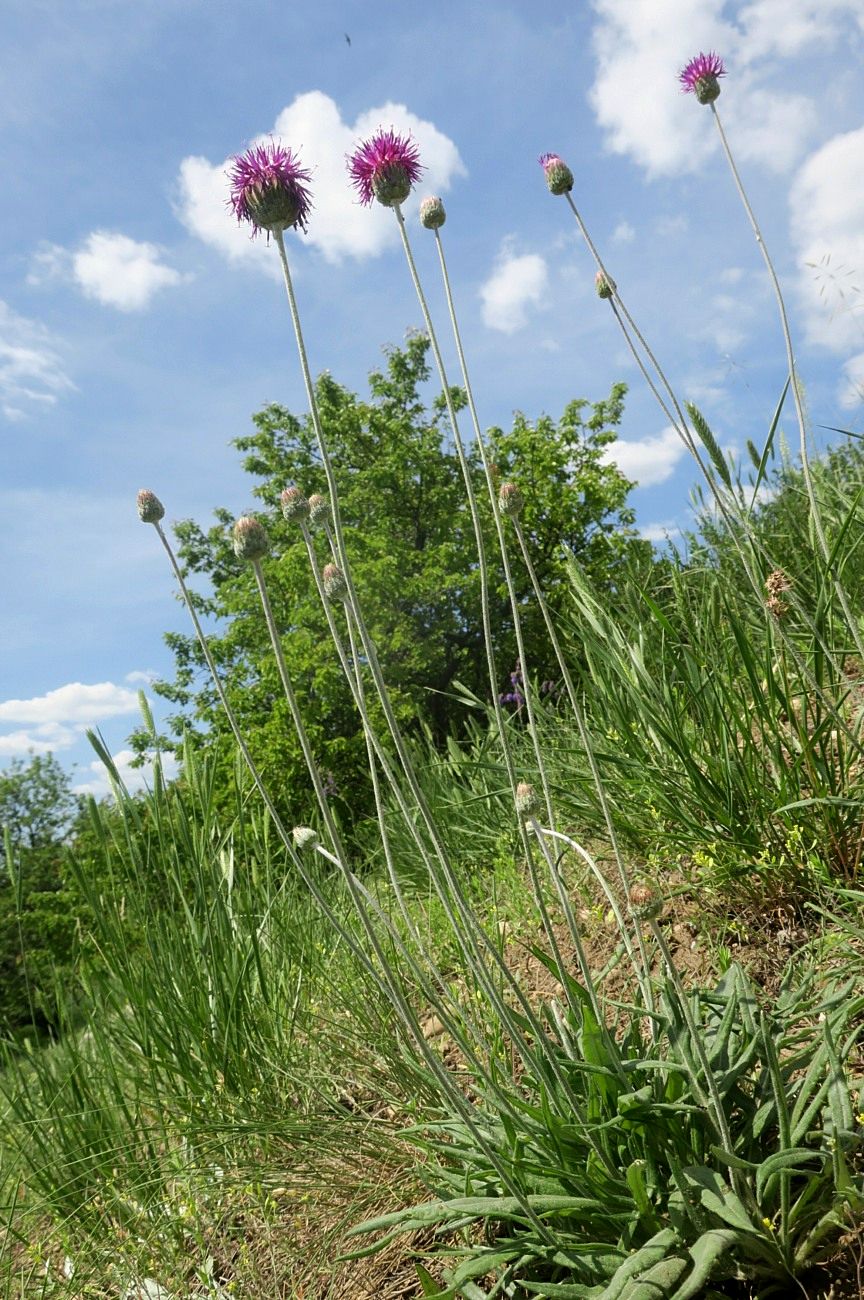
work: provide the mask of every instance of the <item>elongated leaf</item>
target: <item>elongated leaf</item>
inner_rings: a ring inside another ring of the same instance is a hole
[[[698,1295],[710,1278],[717,1260],[738,1241],[737,1233],[728,1229],[713,1229],[701,1235],[689,1250],[694,1266],[686,1280],[674,1293],[672,1300],[689,1300]]]
[[[683,1258],[672,1256],[661,1261],[628,1283],[621,1294],[621,1300],[660,1300],[669,1294],[671,1290],[688,1270],[688,1262]]]
[[[747,514],[751,514],[757,499],[759,489],[766,474],[768,462],[773,453],[773,445],[778,427],[783,406],[788,392],[790,381],[788,375],[775,410],[757,470],[757,474],[753,492]]]
[[[771,1180],[780,1172],[786,1170],[795,1170],[801,1173],[808,1172],[804,1166],[814,1161],[821,1164],[824,1158],[820,1153],[806,1148],[793,1148],[771,1154],[758,1168],[756,1175],[756,1197],[759,1202],[769,1193]]]
[[[607,1287],[602,1293],[601,1300],[622,1300],[625,1289],[631,1281],[649,1268],[665,1259],[678,1243],[677,1233],[672,1228],[665,1228],[656,1234],[637,1251],[626,1259],[616,1271]]]

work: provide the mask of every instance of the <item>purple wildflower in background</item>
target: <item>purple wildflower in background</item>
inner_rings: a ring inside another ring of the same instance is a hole
[[[360,143],[347,160],[352,183],[357,190],[361,203],[368,206],[374,198],[384,205],[391,207],[404,201],[422,172],[417,145],[410,136],[402,136],[391,130],[380,129],[369,139]]]
[[[522,690],[524,683],[521,667],[521,662],[517,659],[514,673],[510,673],[511,690],[499,694],[499,703],[504,704],[514,704],[519,711],[525,703],[525,697]]]
[[[234,158],[229,174],[231,188],[229,204],[239,222],[251,222],[254,235],[261,229],[281,231],[288,227],[299,227],[305,231],[307,218],[312,205],[308,184],[312,175],[303,168],[291,150],[274,141],[250,147],[245,153]]]
[[[678,76],[684,93],[694,93],[701,105],[713,102],[720,94],[718,78],[725,75],[726,71],[721,57],[713,52],[706,53],[701,52],[688,63]]]

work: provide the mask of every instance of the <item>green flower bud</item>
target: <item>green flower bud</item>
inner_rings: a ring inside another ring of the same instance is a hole
[[[259,559],[267,553],[269,546],[267,534],[261,523],[255,518],[251,516],[245,516],[240,518],[235,522],[233,530],[233,547],[236,556],[243,561],[252,562]]]

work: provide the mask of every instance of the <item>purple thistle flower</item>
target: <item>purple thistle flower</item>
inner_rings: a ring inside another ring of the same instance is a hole
[[[360,143],[347,160],[352,183],[357,190],[361,203],[368,206],[374,198],[385,206],[395,206],[405,200],[422,172],[417,145],[411,137],[398,134],[391,130],[380,129],[369,139]]]
[[[718,78],[727,74],[722,58],[714,52],[701,52],[688,63],[678,76],[683,92],[695,94],[699,103],[704,105],[713,102],[720,94]]]
[[[229,174],[231,188],[229,204],[239,222],[250,222],[255,235],[260,229],[281,231],[288,227],[299,227],[305,231],[308,215],[312,205],[307,183],[311,180],[311,173],[299,165],[299,160],[290,149],[274,141],[250,147],[245,153],[234,157]]]
[[[561,195],[569,192],[573,189],[574,179],[572,171],[562,159],[556,153],[543,153],[538,160],[543,169],[548,187],[552,194]]]

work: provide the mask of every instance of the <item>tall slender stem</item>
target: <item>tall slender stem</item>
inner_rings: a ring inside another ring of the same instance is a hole
[[[808,452],[806,422],[788,318],[781,286],[759,225],[740,176],[718,112],[713,101],[710,106],[724,153],[734,180],[735,185],[759,248],[771,282],[777,304],[786,353],[787,365],[799,430],[801,464],[814,529],[826,568],[854,641],[859,658],[864,659],[864,642],[829,547],[814,486]]]
[[[326,827],[336,853],[343,861],[347,860],[340,836],[310,744],[303,719],[288,671],[281,640],[269,596],[260,560],[254,559],[252,566],[283,689],[306,764]]]
[[[510,602],[525,693],[529,733],[541,782],[549,823],[555,826],[555,817],[546,767],[538,737],[534,704],[534,690],[525,646],[518,600],[512,575],[506,539],[497,501],[496,489],[475,402],[459,327],[440,230],[435,229],[434,233],[451,325],[476,443],[483,467]]]

